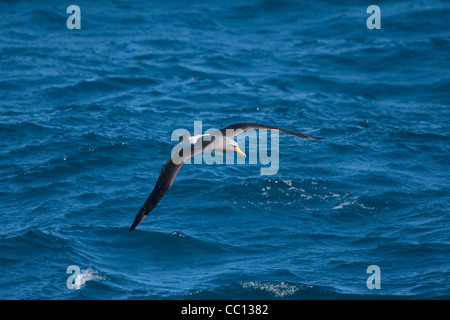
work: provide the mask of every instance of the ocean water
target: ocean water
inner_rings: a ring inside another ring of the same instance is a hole
[[[381,29],[367,29],[367,3],[324,1],[75,1],[81,10],[81,30],[66,28],[68,3],[57,1],[1,1],[0,12],[0,299],[391,299],[450,299],[450,54],[449,1],[380,1]],[[172,131],[181,127],[193,131],[195,121],[202,121],[203,129],[222,128],[236,122],[256,122],[321,136],[324,140],[310,140],[279,134],[279,171],[273,175],[260,175],[261,164],[195,164],[183,166],[172,187],[153,211],[131,234],[128,229],[153,187],[176,142],[171,140]],[[377,274],[381,289],[369,289],[369,284]],[[79,273],[67,273],[69,266],[78,266]],[[378,266],[379,273],[367,273],[371,265]],[[72,280],[79,288],[69,289]]]

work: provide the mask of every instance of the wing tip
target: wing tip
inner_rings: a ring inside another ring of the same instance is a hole
[[[129,230],[129,232],[133,231],[147,215],[142,213],[141,211],[136,217],[134,221]]]
[[[136,228],[137,224],[133,223],[129,230],[129,232],[131,232]]]

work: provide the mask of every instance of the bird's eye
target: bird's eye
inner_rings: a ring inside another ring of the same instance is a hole
[[[215,140],[215,136],[211,136],[211,142],[214,142]]]

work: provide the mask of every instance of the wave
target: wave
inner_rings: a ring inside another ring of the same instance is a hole
[[[106,277],[99,274],[99,272],[90,267],[80,271],[80,273],[75,275],[75,277],[73,281],[73,286],[78,289],[79,289],[89,281],[99,281],[104,280],[107,278]]]
[[[251,289],[255,291],[259,290],[269,294],[273,294],[274,298],[286,298],[293,295],[298,291],[307,288],[311,289],[314,286],[305,286],[301,284],[295,284],[284,282],[285,281],[279,282],[274,282],[270,281],[262,282],[257,282],[252,281],[248,282],[242,282],[241,285],[243,289]]]
[[[284,281],[243,281],[213,288],[194,290],[182,296],[174,297],[178,299],[198,300],[219,299],[240,300],[238,299],[251,300],[345,300],[384,299],[388,298],[393,299],[403,299],[408,296],[402,295],[382,295],[376,292],[362,294],[347,292],[332,287]]]

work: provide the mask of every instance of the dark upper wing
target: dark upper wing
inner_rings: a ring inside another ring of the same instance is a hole
[[[225,134],[229,137],[233,137],[244,131],[251,129],[277,130],[282,133],[288,134],[304,138],[315,139],[323,139],[321,138],[312,136],[299,132],[283,129],[271,126],[263,125],[262,124],[250,123],[242,122],[244,123],[236,123],[229,126],[225,128],[220,130],[224,136]],[[234,130],[234,133],[230,135],[231,130]],[[227,135],[227,129],[229,129],[228,133],[230,133]]]
[[[129,231],[131,231],[155,208],[166,192],[170,189],[177,174],[183,165],[183,161],[203,151],[212,141],[204,141],[200,138],[195,145],[189,146],[190,150],[190,154],[183,154],[183,148],[179,151],[177,160],[174,161],[175,157],[173,156],[169,159],[163,168],[153,190],[139,211]]]
[[[163,168],[152,192],[141,208],[136,217],[129,231],[132,231],[156,206],[164,195],[170,188],[175,178],[183,163],[177,164],[173,163],[172,158],[170,158]]]

